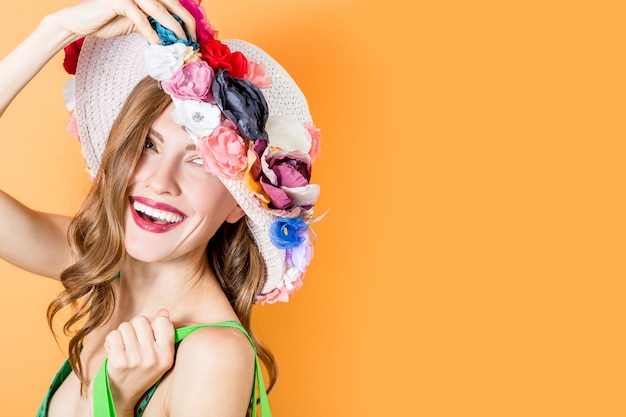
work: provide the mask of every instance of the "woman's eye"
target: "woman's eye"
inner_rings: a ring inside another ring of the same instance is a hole
[[[196,157],[191,160],[191,162],[197,164],[201,166],[203,165],[202,159],[200,157]]]
[[[144,144],[144,149],[154,150],[158,149],[156,147],[156,144],[150,138],[146,138]]]

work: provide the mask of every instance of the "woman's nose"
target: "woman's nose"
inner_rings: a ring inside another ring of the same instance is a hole
[[[146,185],[151,188],[158,194],[163,194],[180,195],[180,189],[176,177],[177,164],[172,161],[168,161],[163,158],[158,165],[154,167],[152,172],[146,181]]]

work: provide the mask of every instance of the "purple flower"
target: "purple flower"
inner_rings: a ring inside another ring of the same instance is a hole
[[[296,218],[279,218],[272,223],[269,230],[270,242],[279,249],[291,249],[297,247],[303,243],[306,239],[304,235],[309,226],[305,221],[298,217]]]
[[[286,258],[289,265],[292,266],[301,272],[305,272],[307,266],[308,266],[313,255],[313,248],[309,240],[306,235],[306,231],[301,236],[305,238],[300,245],[294,248],[286,250]]]
[[[267,196],[270,202],[269,207],[273,209],[290,211],[295,208],[310,209],[315,203],[319,195],[319,186],[315,184],[309,184],[311,173],[311,166],[309,154],[299,151],[286,152],[280,151],[274,151],[268,146],[261,157],[261,171],[252,170],[259,177],[254,179],[259,181],[263,191]]]

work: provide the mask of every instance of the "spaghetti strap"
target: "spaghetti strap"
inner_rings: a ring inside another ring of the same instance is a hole
[[[108,378],[107,365],[107,360],[106,358],[94,380],[93,384],[94,406],[94,417],[116,417],[116,415]],[[255,355],[255,372],[252,391],[249,405],[251,408],[251,417],[257,417],[257,408],[260,407],[262,417],[271,417],[271,412],[258,357],[258,355]],[[253,341],[244,328],[239,322],[233,320],[223,322],[197,325],[180,328],[175,330],[175,345],[179,344],[188,335],[201,328],[210,327],[235,328],[241,331],[247,338],[256,352],[256,348]],[[150,399],[154,393],[160,381],[160,380],[149,389],[137,410],[136,417],[141,417]]]

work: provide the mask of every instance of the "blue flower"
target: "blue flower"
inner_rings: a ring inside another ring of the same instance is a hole
[[[174,32],[167,28],[161,25],[161,24],[149,15],[148,19],[152,27],[158,34],[162,41],[161,45],[165,46],[170,45],[176,43],[182,43],[187,46],[191,46],[195,50],[199,49],[198,43],[193,40],[192,36],[188,33],[186,28],[184,24],[180,18],[176,15],[172,15],[175,20],[181,25],[188,39],[182,39],[178,38]]]
[[[269,229],[270,242],[279,249],[289,249],[297,247],[304,242],[306,232],[309,226],[305,221],[298,217],[296,218],[279,218],[272,223]]]

